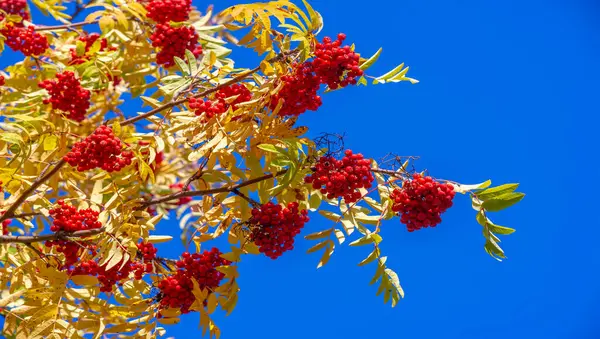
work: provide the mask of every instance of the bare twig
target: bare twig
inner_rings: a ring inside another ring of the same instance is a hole
[[[96,228],[98,229],[93,229],[77,231],[73,232],[66,232],[62,231],[51,234],[45,235],[23,236],[0,236],[0,244],[9,243],[19,243],[28,244],[45,241],[52,240],[58,240],[72,238],[80,238],[84,237],[91,236],[104,232],[105,228]]]
[[[4,214],[0,216],[0,222],[13,217],[15,211],[36,189],[38,187],[47,180],[60,170],[66,163],[65,159],[61,159],[58,163],[56,163],[52,169],[49,169],[51,165],[48,165],[44,170],[38,179],[35,180],[29,188],[24,191],[10,207],[6,210]]]
[[[241,192],[236,188],[237,189],[233,189],[232,192],[233,193],[239,196],[245,200],[249,203],[254,207],[256,207],[260,205],[258,202],[250,198]]]

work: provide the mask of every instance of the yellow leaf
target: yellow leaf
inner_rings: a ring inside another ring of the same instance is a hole
[[[47,151],[54,150],[57,146],[58,141],[58,137],[54,135],[49,135],[51,136],[47,136],[44,140],[43,147],[45,151]]]
[[[98,284],[99,282],[97,278],[93,276],[85,275],[73,275],[75,276],[71,276],[71,279],[75,284],[83,286],[93,286]]]
[[[150,235],[146,240],[147,242],[155,244],[156,243],[168,242],[168,241],[172,240],[172,236],[160,235]]]

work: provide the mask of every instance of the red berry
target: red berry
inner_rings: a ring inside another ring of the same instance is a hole
[[[53,108],[68,113],[67,117],[72,120],[79,122],[84,121],[86,112],[90,105],[90,91],[82,87],[79,81],[73,72],[69,71],[56,74],[56,79],[41,81],[38,86],[47,90],[50,95],[49,99],[44,100],[45,104],[51,103]]]
[[[104,38],[101,39],[99,34],[95,33],[91,33],[93,34],[89,34],[79,37],[78,40],[84,42],[85,46],[84,55],[78,56],[75,48],[70,50],[71,58],[70,65],[76,65],[81,64],[90,59],[90,55],[88,53],[93,44],[99,39],[100,39],[100,46],[100,52],[106,50],[108,46],[108,41]],[[111,50],[115,50],[115,48],[111,48]]]
[[[312,63],[315,73],[322,84],[327,84],[328,88],[335,89],[341,87],[345,87],[349,84],[353,85],[357,83],[357,77],[363,76],[363,72],[359,67],[359,55],[351,50],[350,46],[341,46],[346,37],[344,33],[339,33],[336,41],[331,41],[330,37],[325,37],[322,43],[317,44],[315,52],[315,57]]]
[[[324,156],[320,158],[315,166],[312,174],[305,177],[305,182],[312,185],[313,189],[320,189],[321,193],[325,195],[330,199],[342,197],[347,204],[356,202],[362,197],[358,189],[363,188],[371,188],[374,178],[370,170],[371,159],[364,159],[362,154],[353,154],[351,150],[346,150],[345,155],[340,161],[330,156]]]
[[[430,177],[423,177],[419,174],[414,174],[412,180],[405,180],[401,188],[397,188],[391,193],[390,197],[393,201],[392,210],[401,216],[401,222],[405,224],[410,232],[426,227],[436,227],[441,221],[441,214],[451,207],[455,193],[452,185],[439,183]]]
[[[280,100],[283,100],[283,104],[278,114],[282,116],[297,116],[308,110],[316,111],[322,104],[321,98],[317,94],[320,85],[318,77],[313,72],[313,65],[309,62],[292,65],[293,69],[293,73],[282,77],[281,80],[284,84],[280,91],[270,98],[269,107],[273,110],[276,108]]]
[[[168,23],[169,21],[178,22],[186,21],[189,17],[189,13],[191,10],[191,0],[150,0],[146,7],[147,11],[147,16],[158,23]]]
[[[299,211],[297,202],[290,202],[285,209],[282,205],[269,202],[251,210],[252,216],[249,222],[252,226],[251,237],[252,241],[259,247],[259,251],[272,259],[276,259],[286,251],[293,249],[294,239],[297,234],[299,234],[305,223],[309,221],[306,210]]]
[[[4,86],[5,84],[5,80],[4,76],[0,75],[0,86]]]
[[[190,98],[189,103],[190,109],[194,110],[195,115],[200,116],[204,113],[203,122],[206,122],[214,116],[224,113],[231,107],[234,112],[238,108],[238,104],[248,101],[252,99],[252,94],[244,84],[233,84],[219,89],[215,95],[213,100]],[[227,102],[226,99],[236,97],[233,101]]]
[[[21,16],[25,20],[29,20],[30,16],[27,10],[27,0],[0,0],[0,21],[4,20],[4,16],[1,11],[5,12],[8,14]],[[18,24],[22,26],[22,22]]]
[[[157,56],[157,63],[168,68],[175,64],[174,59],[175,56],[183,58],[186,50],[190,50],[197,58],[202,52],[202,48],[198,41],[198,35],[193,27],[182,26],[177,28],[169,26],[168,24],[158,24],[155,31],[151,36],[152,46],[159,49]]]
[[[123,144],[113,133],[112,129],[106,125],[101,125],[90,135],[83,140],[75,144],[69,153],[64,156],[64,160],[81,172],[92,169],[100,168],[109,172],[117,172],[132,163],[133,153],[122,149]]]
[[[14,51],[20,51],[26,56],[39,55],[43,54],[49,46],[46,36],[40,34],[35,31],[33,26],[23,27],[10,23],[3,28],[0,33],[6,37],[5,43]]]

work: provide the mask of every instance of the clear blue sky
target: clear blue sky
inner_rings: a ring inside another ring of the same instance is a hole
[[[310,127],[313,135],[320,132],[347,132],[346,146],[376,159],[391,150],[402,155],[421,155],[420,165],[438,177],[474,184],[490,178],[496,183],[519,182],[527,196],[520,204],[495,216],[497,223],[517,228],[517,232],[502,239],[508,259],[499,264],[483,251],[483,237],[467,198],[459,197],[439,227],[409,234],[397,219],[384,224],[382,250],[389,256],[388,264],[397,271],[407,295],[394,310],[375,296],[376,287],[367,285],[375,268],[355,266],[368,253],[366,249],[341,246],[325,268],[315,270],[318,256],[303,254],[310,244],[299,237],[296,250],[274,261],[260,257],[247,258],[241,267],[239,307],[228,317],[216,317],[226,339],[251,338],[400,338],[485,339],[506,338],[583,339],[600,337],[600,260],[594,251],[600,237],[600,223],[593,182],[598,174],[598,132],[600,61],[600,5],[592,1],[529,1],[317,0],[310,2],[325,18],[324,34],[345,33],[363,55],[371,55],[381,46],[385,50],[371,73],[382,74],[402,61],[411,67],[409,75],[422,81],[416,85],[404,84],[353,88],[325,95],[320,112],[304,114],[299,122]],[[198,315],[190,314],[179,325],[168,328],[170,335],[180,338],[196,337]],[[329,227],[329,222],[314,215],[305,233]],[[157,233],[176,235],[179,230],[174,222],[160,224]],[[181,250],[175,240],[172,246],[160,246],[161,255],[176,256]],[[239,52],[243,66],[255,65],[249,53]],[[235,2],[228,0],[216,3],[218,10]],[[1,65],[14,60],[5,52]]]

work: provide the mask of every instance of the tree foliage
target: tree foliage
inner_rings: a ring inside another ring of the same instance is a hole
[[[372,267],[378,295],[395,307],[405,293],[380,246],[382,221],[396,218],[411,231],[437,226],[444,211],[452,206],[455,192],[468,196],[483,230],[485,251],[498,260],[505,258],[498,236],[511,234],[514,229],[492,223],[490,214],[507,208],[523,198],[515,183],[492,187],[490,180],[473,186],[431,177],[427,171],[417,170],[417,158],[390,155],[377,161],[345,149],[341,137],[327,133],[313,140],[305,136],[308,128],[297,124],[299,115],[319,108],[322,94],[347,87],[402,82],[417,83],[403,63],[381,76],[368,71],[381,55],[381,49],[368,58],[359,54],[360,47],[345,45],[343,33],[335,39],[318,37],[324,20],[308,3],[297,4],[284,0],[233,6],[221,12],[197,11],[187,0],[105,1],[72,4],[59,0],[48,1],[0,0],[0,52],[23,54],[23,58],[0,73],[0,221],[3,233],[0,239],[0,312],[4,318],[3,335],[8,338],[81,338],[117,334],[121,337],[160,337],[187,312],[199,312],[202,331],[219,338],[220,330],[210,317],[217,309],[232,313],[238,300],[238,267],[247,255],[266,255],[274,259],[292,248],[296,237],[315,211],[332,222],[327,227],[304,237],[315,244],[307,251],[319,253],[318,267],[328,264],[338,245],[371,247],[370,254],[357,265]],[[152,244],[175,240],[155,232],[156,224],[170,217],[176,217],[182,230],[181,241],[193,250],[176,258],[161,257]],[[253,68],[239,68],[231,57],[234,45],[253,49],[262,61]],[[28,5],[61,22],[54,27],[33,24]],[[137,112],[121,110],[130,96],[144,101]],[[227,237],[229,247],[203,251],[218,237]],[[76,20],[84,8],[94,10],[82,21]]]

